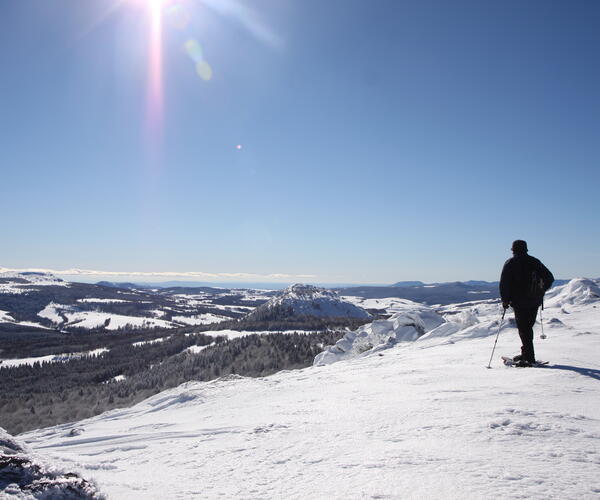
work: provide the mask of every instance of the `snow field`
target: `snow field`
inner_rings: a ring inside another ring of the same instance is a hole
[[[226,329],[222,330],[216,330],[199,332],[204,335],[216,337],[220,336],[225,337],[228,339],[233,339],[253,335],[265,335],[277,333],[290,334],[300,333],[301,334],[307,334],[312,333],[311,331],[295,330],[289,330],[281,332],[267,330],[265,331],[255,331],[235,330]]]
[[[172,316],[172,321],[178,323],[186,325],[199,325],[204,324],[217,323],[222,321],[231,320],[231,318],[226,316],[222,316],[209,313],[197,315],[191,316]]]
[[[50,303],[42,310],[37,315],[41,317],[49,320],[58,325],[63,323],[63,315],[68,320],[61,326],[75,326],[90,329],[104,326],[108,320],[107,330],[116,330],[130,325],[134,327],[151,328],[156,327],[169,328],[174,326],[171,322],[151,317],[147,317],[131,316],[95,311],[80,310],[73,306]]]

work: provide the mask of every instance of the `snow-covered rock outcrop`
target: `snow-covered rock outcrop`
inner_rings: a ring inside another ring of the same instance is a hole
[[[409,342],[415,340],[445,323],[444,318],[428,307],[415,304],[413,308],[409,308],[395,314],[387,320],[377,320],[354,331],[350,331],[334,345],[327,348],[315,357],[314,364],[318,366],[333,363],[341,360],[355,357],[368,352],[370,353],[390,347],[400,342]]]
[[[553,288],[546,293],[544,301],[545,307],[561,307],[565,305],[582,305],[600,301],[600,288],[596,282],[586,278],[577,278],[570,280],[567,284]]]
[[[285,289],[282,293],[260,306],[247,316],[246,319],[257,320],[284,319],[301,316],[323,317],[366,318],[371,316],[367,311],[351,303],[340,298],[336,292],[315,286],[300,284],[296,284]]]
[[[102,500],[106,497],[97,490],[96,486],[72,472],[66,472],[56,467],[47,465],[32,457],[31,451],[8,434],[4,429],[0,428],[0,498],[13,498],[17,500],[50,499],[81,500]]]
[[[410,301],[398,307],[400,310],[386,320],[377,320],[363,326],[354,331],[349,331],[335,345],[326,347],[323,352],[316,356],[313,365],[321,366],[352,358],[367,356],[392,347],[400,343],[421,342],[431,340],[435,342],[452,343],[460,340],[486,337],[497,333],[500,326],[501,308],[499,302],[491,300],[480,304],[447,306],[435,310],[428,306]],[[504,321],[502,329],[511,328],[511,321]]]

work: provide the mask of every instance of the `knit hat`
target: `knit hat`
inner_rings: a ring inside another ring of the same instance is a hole
[[[512,251],[515,253],[520,254],[527,253],[528,251],[527,245],[526,241],[522,240],[515,240],[512,245]]]

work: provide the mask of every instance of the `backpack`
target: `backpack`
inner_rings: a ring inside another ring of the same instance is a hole
[[[547,287],[541,272],[536,265],[529,273],[527,285],[525,288],[527,298],[533,301],[537,301],[542,302]]]

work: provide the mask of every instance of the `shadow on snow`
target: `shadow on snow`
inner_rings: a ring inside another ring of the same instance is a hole
[[[581,367],[566,365],[547,365],[543,367],[546,369],[554,369],[561,370],[572,371],[579,374],[590,377],[597,380],[600,380],[600,370],[596,369]]]

